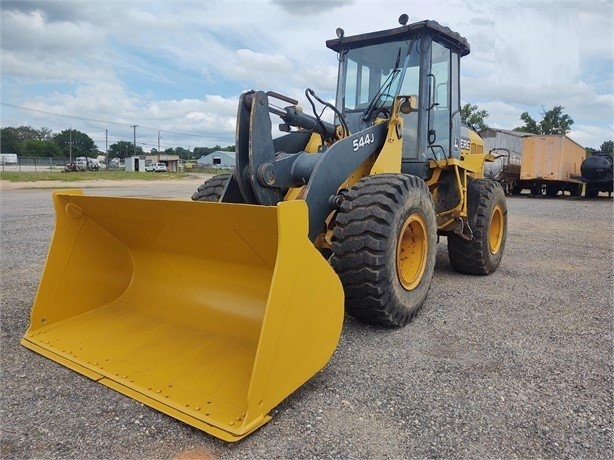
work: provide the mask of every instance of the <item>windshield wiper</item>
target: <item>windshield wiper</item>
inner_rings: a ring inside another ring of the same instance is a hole
[[[389,90],[400,71],[399,67],[400,63],[401,53],[401,47],[399,47],[396,60],[395,67],[384,82],[370,102],[363,113],[362,120],[367,121],[371,116],[378,108],[380,100],[382,95],[387,95]]]

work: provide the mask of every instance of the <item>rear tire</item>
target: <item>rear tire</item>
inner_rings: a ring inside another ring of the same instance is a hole
[[[594,198],[598,197],[599,194],[599,190],[591,188],[587,188],[585,192],[585,196],[588,198]]]
[[[497,182],[486,179],[475,179],[469,178],[468,187],[468,214],[469,224],[473,234],[472,240],[468,241],[452,233],[448,235],[448,253],[451,264],[458,272],[474,275],[487,275],[494,272],[499,266],[505,246],[507,233],[507,210],[505,196],[502,188]]]
[[[350,188],[338,211],[333,235],[331,264],[341,279],[345,294],[345,304],[347,313],[365,322],[386,326],[403,326],[418,312],[425,300],[430,287],[435,263],[437,232],[434,206],[431,195],[424,181],[414,176],[402,174],[382,174],[363,178]]]
[[[582,192],[582,184],[571,184],[570,187],[570,195],[573,197],[577,197],[581,196]]]
[[[530,194],[533,196],[541,196],[542,194],[542,187],[540,186],[532,186],[530,189]]]
[[[194,201],[204,201],[215,202],[219,201],[226,186],[231,177],[231,174],[219,174],[207,180],[197,188],[197,191],[192,195],[191,199]]]

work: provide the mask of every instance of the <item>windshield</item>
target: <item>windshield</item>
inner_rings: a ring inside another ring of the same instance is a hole
[[[345,65],[345,78],[342,90],[344,112],[350,112],[363,111],[372,104],[390,107],[400,88],[408,66],[415,66],[416,74],[419,63],[419,56],[415,53],[409,51],[413,42],[403,41],[384,43],[348,50],[344,57]]]

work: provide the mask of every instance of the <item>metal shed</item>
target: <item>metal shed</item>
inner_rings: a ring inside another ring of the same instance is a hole
[[[197,160],[197,164],[204,166],[212,166],[218,168],[233,168],[236,162],[235,160],[236,156],[235,152],[223,151],[215,151],[208,154],[202,156]]]
[[[145,156],[131,156],[125,158],[125,171],[138,172],[145,172]]]

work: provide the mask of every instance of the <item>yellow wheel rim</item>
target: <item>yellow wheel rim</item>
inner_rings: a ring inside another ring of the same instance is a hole
[[[396,261],[399,281],[406,290],[412,290],[419,284],[423,276],[425,270],[428,252],[428,239],[427,235],[426,224],[422,216],[418,214],[413,214],[408,217],[403,226],[398,240]]]
[[[494,207],[491,218],[491,222],[489,234],[489,247],[491,254],[496,254],[499,250],[501,246],[503,239],[504,225],[503,212],[500,205]]]

